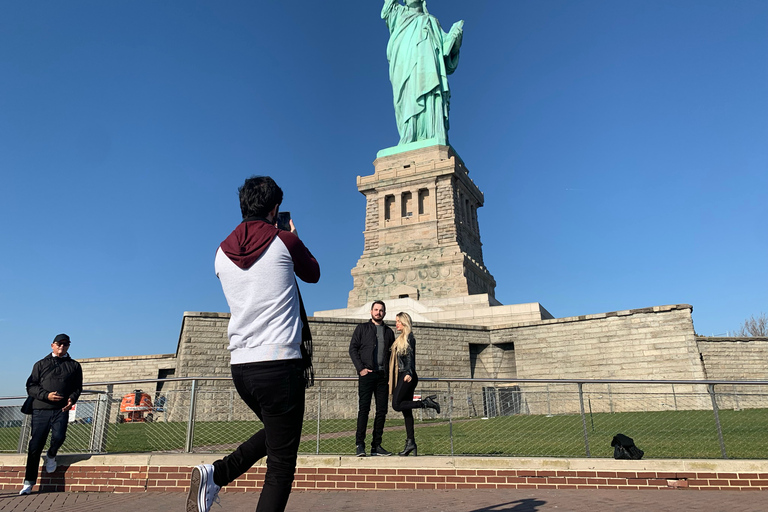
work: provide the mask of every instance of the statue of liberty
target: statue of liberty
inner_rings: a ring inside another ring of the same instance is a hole
[[[393,89],[395,113],[400,139],[398,145],[435,138],[437,144],[448,145],[450,91],[447,78],[457,67],[463,31],[463,20],[453,24],[448,34],[443,31],[437,19],[428,13],[425,0],[406,0],[404,5],[397,0],[385,0],[380,17],[386,22],[390,35],[387,50],[390,79]]]

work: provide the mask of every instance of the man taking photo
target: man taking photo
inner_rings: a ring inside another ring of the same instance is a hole
[[[309,283],[316,283],[320,276],[319,264],[297,235],[292,220],[289,231],[277,229],[276,224],[283,193],[271,177],[256,176],[247,179],[238,190],[243,220],[219,246],[215,259],[215,269],[231,312],[228,334],[232,379],[238,394],[262,422],[263,427],[230,454],[212,464],[203,464],[193,468],[186,512],[208,512],[221,487],[229,484],[248,470],[261,458],[267,456],[267,469],[256,512],[279,512],[285,509],[293,482],[302,428],[305,403],[305,387],[312,379],[311,354],[311,335],[295,277]]]

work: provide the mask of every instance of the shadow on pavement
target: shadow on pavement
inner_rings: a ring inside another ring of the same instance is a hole
[[[534,512],[538,511],[540,507],[546,504],[548,502],[538,499],[524,499],[495,505],[472,510],[468,512]]]

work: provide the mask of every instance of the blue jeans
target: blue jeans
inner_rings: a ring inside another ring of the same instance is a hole
[[[305,382],[301,360],[283,360],[277,361],[231,365],[231,370],[234,384],[239,395],[263,423],[263,428],[242,444],[232,453],[214,463],[213,482],[222,487],[230,483],[248,470],[260,459],[267,455],[267,470],[256,511],[283,511],[286,507],[294,477],[298,450],[301,438],[305,401]]]
[[[32,427],[31,438],[28,445],[28,454],[25,475],[25,481],[37,482],[40,459],[49,433],[52,433],[50,446],[47,455],[54,458],[65,440],[69,413],[58,409],[34,409],[32,413]]]

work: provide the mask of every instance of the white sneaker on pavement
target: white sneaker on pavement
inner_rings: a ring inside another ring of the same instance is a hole
[[[213,475],[214,467],[210,464],[203,464],[197,466],[192,470],[189,493],[187,499],[185,512],[208,512],[214,502],[219,503],[219,499],[218,495],[220,487],[213,482]]]
[[[46,472],[50,473],[54,473],[56,471],[57,467],[57,462],[55,457],[48,457],[47,454],[44,457],[44,464]]]
[[[23,486],[19,494],[20,495],[29,495],[31,492],[34,485],[34,483],[26,480],[23,482]]]

